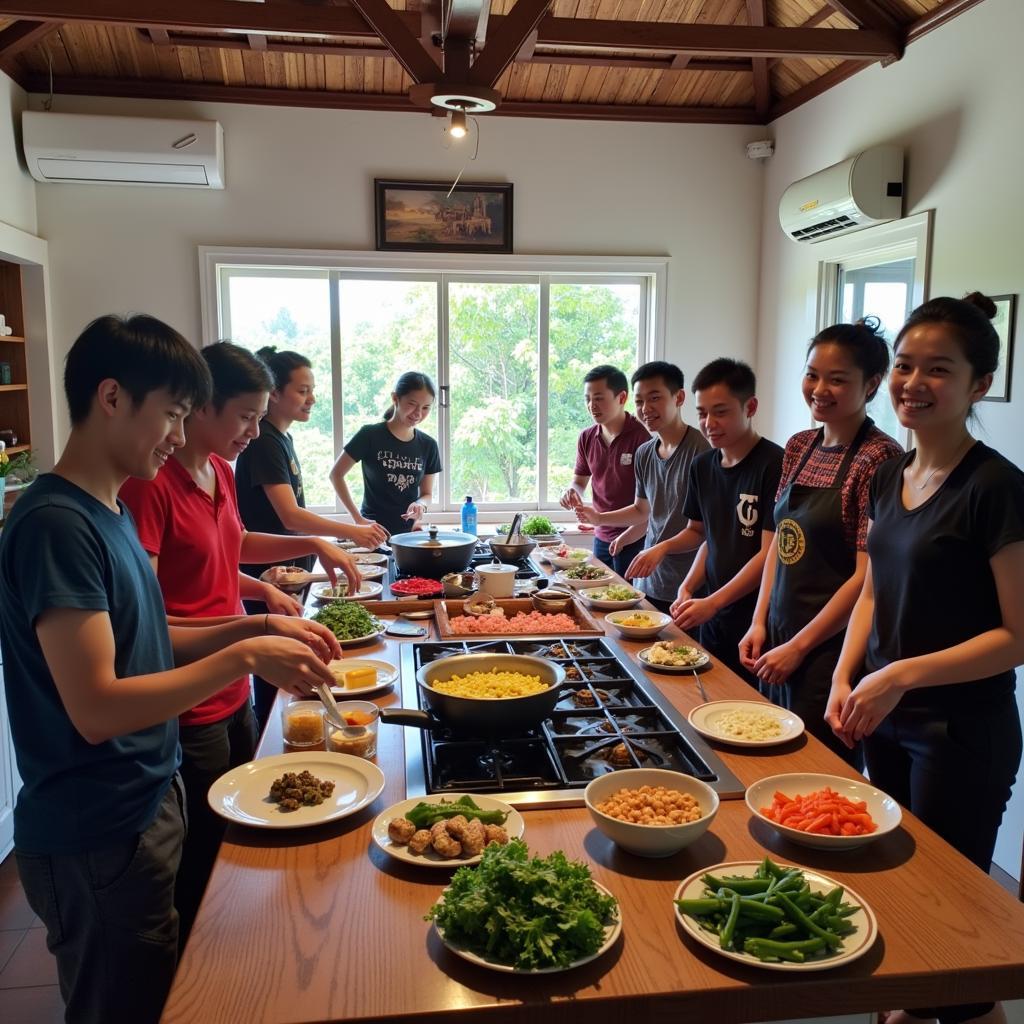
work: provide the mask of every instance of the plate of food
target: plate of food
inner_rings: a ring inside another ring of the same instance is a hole
[[[546,857],[531,857],[523,840],[512,840],[506,845],[485,847],[480,866],[460,868],[429,913],[441,941],[454,955],[479,966],[504,973],[529,975],[563,972],[589,963],[609,950],[622,932],[621,917],[616,898],[603,886],[592,879],[587,864],[570,860],[559,850]],[[540,932],[545,941],[536,941]]]
[[[559,539],[559,534],[563,533],[566,528],[564,524],[555,524],[546,516],[537,515],[528,517],[521,526],[520,532],[539,543],[545,541],[554,541]],[[498,526],[496,532],[501,535],[507,534],[510,528],[510,524],[503,524]]]
[[[658,641],[650,647],[641,650],[637,656],[644,666],[653,670],[671,673],[693,672],[705,668],[711,664],[710,656],[700,648],[674,640]]]
[[[229,821],[254,827],[276,829],[310,827],[352,815],[373,802],[383,789],[385,781],[383,773],[375,764],[362,758],[338,753],[313,751],[306,753],[292,752],[251,761],[230,770],[214,782],[208,793],[208,802],[213,811]]]
[[[715,953],[740,963],[777,971],[810,972],[825,970],[852,962],[865,954],[879,936],[876,916],[862,898],[827,875],[812,870],[783,867],[766,858],[761,861],[728,862],[697,871],[681,882],[673,897],[676,919],[689,937]],[[767,891],[768,898],[751,899]],[[717,895],[724,890],[728,898]]]
[[[784,743],[796,738],[804,732],[804,723],[800,717],[788,710],[763,701],[733,700],[724,700],[705,703],[693,709],[688,716],[688,720],[700,734],[709,739],[738,747],[768,747]]]
[[[594,587],[600,587],[608,584],[615,580],[615,574],[610,570],[601,566],[586,563],[554,573],[553,580],[578,590],[583,590]]]
[[[464,795],[451,798],[433,795],[401,801],[383,811],[373,823],[372,836],[378,847],[395,859],[418,866],[449,869],[479,863],[484,848],[492,843],[505,846],[511,839],[520,839],[525,831],[524,819],[515,809],[500,800],[482,794],[472,796]]]
[[[580,593],[585,602],[591,607],[602,610],[622,610],[634,607],[644,600],[645,595],[626,584],[622,583],[583,589]]]
[[[440,581],[423,577],[412,577],[395,581],[389,586],[393,595],[415,598],[441,596],[444,592],[444,586]]]
[[[583,548],[571,547],[563,542],[556,548],[548,549],[545,553],[546,560],[556,567],[561,569],[570,568],[588,562],[592,556],[592,552]]]
[[[334,601],[325,605],[313,616],[314,620],[324,625],[333,632],[341,646],[354,645],[372,640],[379,636],[385,628],[382,622],[368,613],[358,601]]]
[[[319,604],[325,604],[334,602],[359,601],[371,599],[381,594],[383,590],[382,584],[369,580],[363,579],[359,590],[355,595],[349,596],[347,581],[342,580],[334,586],[329,583],[317,584],[311,588],[312,598]]]
[[[374,659],[346,659],[331,660],[328,667],[335,679],[335,685],[331,687],[333,694],[345,698],[352,697],[372,692],[393,684],[397,680],[399,673],[397,668],[385,661]]]
[[[386,565],[388,561],[388,557],[383,554],[364,551],[352,554],[353,560],[359,565]]]
[[[385,565],[373,564],[367,564],[357,563],[357,569],[364,580],[371,580],[380,579],[387,574],[387,568]]]

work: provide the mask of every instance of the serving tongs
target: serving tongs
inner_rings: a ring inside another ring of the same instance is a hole
[[[329,686],[323,682],[316,683],[316,691],[325,708],[326,715],[335,726],[340,729],[345,730],[352,728],[345,720],[341,714],[334,697]]]

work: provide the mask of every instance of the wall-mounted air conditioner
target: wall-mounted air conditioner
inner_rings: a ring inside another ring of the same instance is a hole
[[[223,131],[219,122],[105,116],[25,111],[22,121],[24,152],[29,171],[37,181],[49,183],[96,183],[224,189]]]
[[[782,228],[793,239],[803,242],[815,242],[902,217],[903,151],[897,146],[884,145],[870,149],[794,183],[787,188],[780,201],[779,215]]]

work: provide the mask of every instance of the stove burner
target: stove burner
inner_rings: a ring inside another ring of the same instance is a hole
[[[513,564],[517,565],[516,580],[539,580],[543,575],[534,563],[527,555],[518,560],[506,564]],[[481,565],[496,561],[489,547],[485,545],[478,544],[471,556],[468,568],[471,572]],[[435,578],[432,574],[400,572],[398,568],[393,555],[389,559],[389,571],[388,578],[390,583],[425,575],[429,578]],[[440,573],[435,577],[440,579]]]

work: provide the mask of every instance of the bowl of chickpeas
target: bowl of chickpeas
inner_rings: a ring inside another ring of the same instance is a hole
[[[584,793],[586,806],[596,827],[624,850],[635,855],[653,858],[669,857],[694,842],[707,831],[718,811],[719,797],[705,782],[673,771],[642,768],[612,771],[590,782]]]

